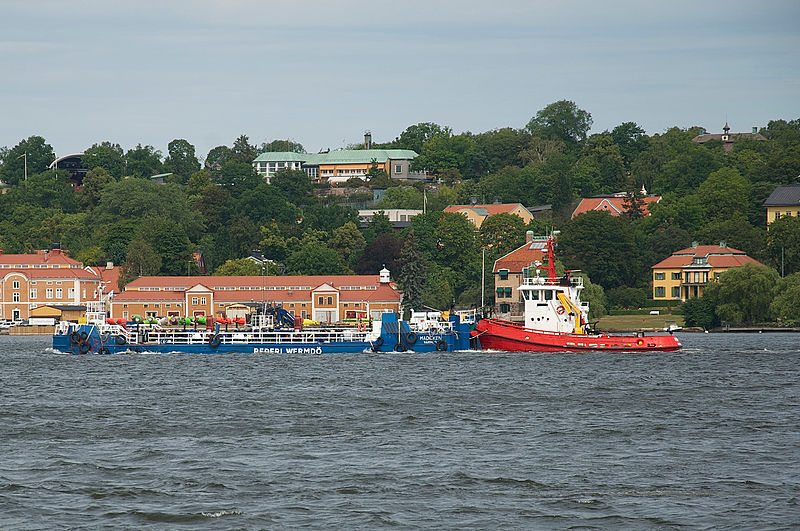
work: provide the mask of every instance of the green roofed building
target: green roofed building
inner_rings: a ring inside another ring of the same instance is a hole
[[[406,180],[425,180],[428,176],[423,172],[410,172],[409,167],[411,162],[417,155],[415,151],[398,149],[365,149],[361,150],[337,150],[313,154],[284,152],[264,152],[253,161],[253,165],[257,172],[268,180],[280,169],[304,170],[313,181],[321,180],[336,184],[344,183],[351,178],[365,178],[374,163],[391,178]]]

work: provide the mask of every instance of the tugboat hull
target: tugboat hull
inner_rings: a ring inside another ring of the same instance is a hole
[[[530,329],[513,322],[494,319],[482,319],[478,323],[473,334],[480,342],[481,348],[496,350],[530,352],[571,352],[594,351],[622,351],[626,352],[671,351],[679,350],[682,345],[675,335],[667,334],[611,335],[607,334],[573,334]]]

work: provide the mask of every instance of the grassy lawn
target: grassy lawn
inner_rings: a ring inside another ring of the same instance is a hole
[[[675,321],[679,326],[683,326],[683,315],[674,315],[662,312],[661,315],[633,315],[605,316],[600,319],[596,326],[602,330],[614,329],[621,330],[656,329],[662,329],[666,326],[664,321]]]

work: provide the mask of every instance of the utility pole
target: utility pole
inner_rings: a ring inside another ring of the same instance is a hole
[[[481,282],[481,312],[485,305],[485,300],[484,302],[485,294],[485,248],[482,248],[482,259]]]

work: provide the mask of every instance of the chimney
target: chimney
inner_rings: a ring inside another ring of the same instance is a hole
[[[112,261],[108,261],[106,265],[106,269],[109,270],[113,269],[114,266]]]
[[[758,130],[759,129],[755,126],[752,127],[752,132],[753,134],[757,134]]]
[[[364,135],[364,141],[365,149],[371,149],[372,147],[372,138],[371,133],[370,131],[366,131]]]
[[[719,246],[722,248],[726,248],[727,246],[727,245],[726,241],[723,240],[722,242],[721,240]]]
[[[531,230],[530,230],[526,232],[526,243],[531,243],[533,240],[534,232]]]
[[[698,243],[697,241],[693,241],[692,244],[692,248],[697,248],[699,244]]]

